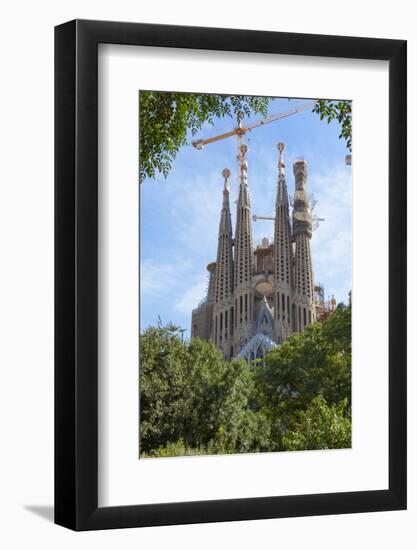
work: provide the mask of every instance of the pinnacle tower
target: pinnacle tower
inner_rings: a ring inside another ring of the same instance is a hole
[[[216,345],[223,350],[224,356],[228,359],[233,353],[231,341],[233,334],[233,324],[234,320],[233,301],[233,247],[232,228],[230,206],[228,180],[230,176],[230,170],[224,169],[222,173],[224,179],[223,198],[218,237],[217,260],[214,281],[214,300],[213,319],[214,325],[213,340]]]
[[[231,172],[225,168],[222,173],[224,178],[223,203],[219,227],[216,270],[215,285],[215,304],[221,304],[230,299],[233,292],[233,262],[232,239],[232,228],[230,207],[228,181]]]
[[[293,263],[293,258],[291,238],[291,232],[288,196],[285,173],[284,153],[285,145],[281,141],[277,146],[279,152],[278,171],[278,181],[275,210],[274,253],[274,306],[275,338],[278,343],[282,342],[292,331],[291,325],[292,301],[292,289],[293,279],[292,275]]]
[[[295,179],[295,187],[293,217],[293,239],[295,243],[294,286],[294,314],[293,323],[294,329],[300,332],[304,330],[307,325],[315,321],[314,286],[310,242],[312,235],[312,221],[309,196],[306,190],[307,180],[307,163],[303,160],[295,160],[293,167]]]
[[[239,165],[239,192],[237,204],[236,232],[235,237],[234,272],[235,316],[235,340],[237,349],[239,349],[247,342],[251,335],[251,328],[253,320],[253,302],[254,296],[253,289],[251,285],[253,270],[253,244],[251,220],[251,209],[247,174],[248,168],[248,164],[246,156],[248,149],[247,144],[241,144],[239,151],[238,159]]]

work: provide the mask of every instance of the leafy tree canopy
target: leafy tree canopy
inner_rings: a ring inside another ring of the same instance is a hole
[[[258,399],[271,423],[271,431],[276,450],[285,449],[285,440],[281,438],[287,430],[295,429],[294,425],[299,421],[301,412],[305,411],[316,397],[321,396],[329,405],[341,403],[345,398],[350,409],[351,367],[351,307],[341,305],[328,320],[309,325],[303,333],[292,335],[282,345],[275,348],[267,355],[265,369],[256,370]]]
[[[161,92],[145,91],[140,93],[139,99],[140,111],[140,157],[139,176],[141,183],[146,177],[154,178],[156,174],[160,173],[167,177],[173,162],[180,148],[188,142],[190,136],[194,136],[202,127],[204,123],[214,124],[214,117],[232,117],[235,121],[241,112],[248,117],[253,113],[266,116],[268,107],[268,98],[262,97],[237,95],[231,96],[212,94],[197,94],[173,92]]]
[[[313,110],[315,112],[319,114],[321,120],[325,119],[329,123],[336,120],[341,124],[341,132],[338,139],[344,139],[346,143],[346,147],[351,151],[352,147],[352,102],[345,100],[341,101],[325,100],[319,100]]]
[[[160,325],[146,329],[140,340],[140,451],[149,455],[166,456],[184,446],[189,449],[204,449],[212,453],[242,452],[268,449],[268,424],[260,411],[253,410],[248,406],[253,387],[253,378],[250,367],[245,361],[224,362],[220,353],[211,342],[195,339],[188,344],[182,342],[180,329],[172,324],[165,326]],[[198,455],[198,450],[190,453]]]
[[[238,361],[226,362],[213,344],[199,339],[183,342],[183,330],[171,323],[164,327],[160,321],[157,326],[147,328],[140,339],[140,456],[167,456],[350,447],[351,416],[351,306],[340,304],[328,320],[309,325],[303,333],[292,335],[285,342],[268,353],[265,366]]]
[[[296,450],[341,449],[351,447],[351,420],[346,398],[338,404],[328,405],[322,394],[313,399],[305,411],[301,411],[298,420],[293,424],[292,428],[283,435],[283,447],[287,450],[292,451]]]

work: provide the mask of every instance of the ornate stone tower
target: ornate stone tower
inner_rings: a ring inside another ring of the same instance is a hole
[[[283,342],[292,331],[292,322],[291,317],[293,301],[292,298],[293,274],[293,258],[288,195],[285,174],[284,152],[285,146],[281,141],[277,146],[279,152],[278,171],[278,181],[275,210],[274,275],[274,316],[275,338],[277,343]]]
[[[212,339],[216,346],[223,351],[224,357],[228,359],[233,356],[233,337],[234,333],[233,328],[234,318],[233,295],[233,248],[232,227],[229,196],[228,178],[230,177],[230,170],[224,169],[222,173],[224,179],[223,200],[218,237],[217,257],[216,268],[214,278],[214,293],[213,324]]]
[[[234,306],[235,316],[235,353],[239,351],[252,336],[252,328],[254,309],[254,291],[252,283],[253,265],[253,242],[251,220],[251,209],[247,175],[248,167],[247,156],[248,148],[246,144],[241,144],[239,151],[238,159],[239,165],[239,191],[237,205],[236,232],[235,237],[234,274],[234,292],[235,302]]]
[[[310,240],[312,236],[312,221],[309,197],[306,190],[307,172],[307,163],[303,160],[296,160],[293,165],[293,169],[295,178],[295,187],[293,217],[293,239],[295,243],[294,286],[294,302],[292,310],[293,329],[301,333],[307,325],[315,321],[314,285],[312,263],[310,245]]]

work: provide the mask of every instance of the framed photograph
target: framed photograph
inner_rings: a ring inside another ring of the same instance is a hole
[[[55,523],[76,530],[86,530],[406,509],[406,41],[394,40],[76,20],[55,28]]]

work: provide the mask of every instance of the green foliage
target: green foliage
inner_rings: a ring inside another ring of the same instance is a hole
[[[187,387],[187,383],[183,370],[186,357],[186,352],[182,343],[180,328],[171,324],[163,328],[159,322],[158,326],[149,328],[140,340],[140,402],[141,446],[146,450],[158,447],[169,441],[174,441],[180,437],[181,429],[180,422],[184,415],[184,401],[183,397]]]
[[[146,330],[140,340],[140,452],[156,456],[161,452],[165,456],[184,445],[188,449],[207,449],[212,453],[243,452],[265,450],[268,445],[268,423],[261,412],[253,410],[248,406],[253,387],[253,378],[250,366],[245,361],[224,362],[219,352],[212,343],[196,339],[187,344],[182,343],[180,329],[173,325],[163,326],[159,324]]]
[[[157,457],[161,458],[165,457],[188,456],[205,455],[210,454],[209,450],[206,448],[193,449],[186,446],[182,438],[179,439],[179,440],[173,443],[169,442],[165,445],[160,447],[151,453],[141,452],[141,458],[153,458]]]
[[[341,101],[325,100],[319,100],[313,110],[315,112],[319,114],[321,120],[325,119],[329,123],[334,120],[337,120],[341,125],[341,132],[339,136],[339,140],[343,138],[346,142],[347,147],[351,152],[352,146],[352,102],[345,100]]]
[[[283,447],[287,450],[291,451],[298,450],[336,449],[351,448],[351,421],[347,403],[347,399],[345,399],[339,404],[328,405],[325,399],[320,395],[314,398],[306,410],[300,413],[298,421],[293,424],[292,428],[285,433],[283,437]]]
[[[240,361],[225,362],[213,343],[198,339],[183,343],[183,330],[173,325],[150,327],[140,337],[140,456],[174,456],[349,447],[351,424],[351,307],[341,304],[327,321],[310,325],[303,333],[293,335],[267,355],[265,367]]]
[[[172,164],[181,146],[186,144],[190,135],[194,136],[202,127],[204,123],[214,124],[214,118],[228,116],[236,119],[240,112],[247,116],[253,113],[259,113],[266,117],[269,98],[245,96],[231,96],[211,94],[196,94],[173,92],[142,91],[139,96],[140,116],[140,159],[139,176],[141,183],[146,177],[154,178],[157,172],[167,177]]]
[[[274,450],[286,450],[285,442],[282,436],[298,422],[300,416],[319,395],[330,405],[341,403],[345,398],[350,410],[351,368],[351,307],[341,305],[326,322],[309,325],[304,332],[290,337],[280,346],[272,350],[267,356],[265,369],[257,369],[258,398],[271,424],[271,437],[274,444]]]

